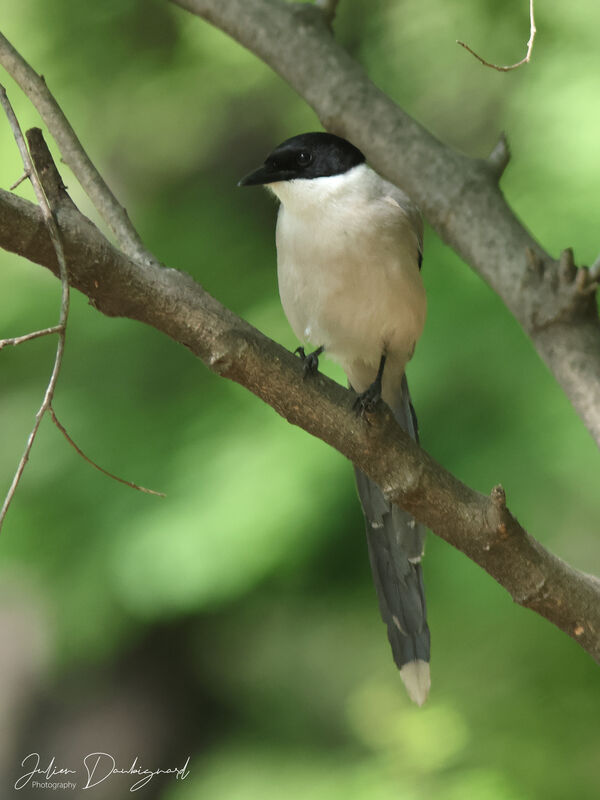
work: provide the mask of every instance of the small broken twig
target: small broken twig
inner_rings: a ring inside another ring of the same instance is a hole
[[[316,0],[315,5],[317,7],[320,9],[328,22],[331,23],[335,17],[339,0]]]
[[[529,0],[530,32],[530,37],[527,43],[527,48],[526,55],[519,61],[511,65],[501,66],[488,62],[475,52],[472,48],[458,39],[457,43],[469,52],[485,66],[492,68],[498,71],[505,72],[513,70],[530,61],[535,37],[537,30],[535,25],[534,12],[534,0]]]
[[[29,178],[29,174],[25,171],[22,176],[9,187],[10,191],[14,191],[19,185]]]
[[[0,340],[0,350],[7,346],[17,346],[25,342],[56,333],[60,333],[62,329],[60,325],[56,325],[54,326],[36,331],[17,337],[8,338]]]
[[[499,181],[510,160],[510,150],[507,139],[506,134],[502,132],[497,143],[488,157],[487,161]]]

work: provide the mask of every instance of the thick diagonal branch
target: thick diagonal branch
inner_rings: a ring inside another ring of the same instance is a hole
[[[497,185],[499,171],[495,161],[472,159],[442,144],[401,109],[371,82],[360,65],[336,42],[319,9],[310,4],[262,0],[170,0],[220,28],[272,67],[312,106],[326,128],[349,139],[364,151],[376,170],[405,190],[415,200],[439,235],[481,275],[500,296],[529,335],[542,359],[547,363],[596,441],[600,444],[600,329],[594,295],[580,296],[576,282],[560,280],[558,262],[543,250],[511,211]],[[528,250],[535,252],[545,267],[534,275],[528,268]],[[544,310],[545,325],[536,325],[540,310]]]
[[[600,581],[575,570],[544,549],[536,540],[529,536],[506,509],[503,492],[498,488],[488,498],[462,484],[415,444],[400,429],[389,412],[375,413],[369,426],[352,411],[353,395],[321,374],[304,381],[301,361],[225,308],[183,272],[133,262],[113,247],[87,219],[73,208],[63,207],[58,214],[67,257],[70,283],[88,296],[97,309],[110,316],[125,316],[149,324],[189,348],[215,372],[246,387],[291,422],[336,448],[379,484],[392,501],[396,502],[490,573],[518,603],[532,609],[565,631],[600,663]],[[0,246],[59,273],[56,256],[38,208],[0,189]]]

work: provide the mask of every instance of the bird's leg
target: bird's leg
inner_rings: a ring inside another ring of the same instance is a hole
[[[298,354],[303,362],[304,376],[316,373],[318,370],[319,356],[324,352],[325,348],[324,346],[320,346],[315,350],[307,355],[303,347],[301,346],[294,351],[294,354]]]
[[[354,403],[354,408],[362,417],[367,413],[372,413],[381,397],[382,385],[382,380],[386,359],[385,353],[383,352],[376,377],[372,384],[363,392],[358,395]]]

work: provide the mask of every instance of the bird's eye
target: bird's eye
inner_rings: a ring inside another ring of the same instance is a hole
[[[306,166],[311,163],[312,159],[312,154],[306,151],[302,151],[297,154],[296,159],[297,164],[302,167]]]

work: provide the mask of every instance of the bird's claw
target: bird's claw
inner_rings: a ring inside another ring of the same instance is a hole
[[[294,355],[298,354],[303,362],[303,367],[304,377],[317,373],[319,362],[319,355],[323,352],[323,348],[319,348],[307,355],[305,352],[304,347],[300,346],[294,351]]]
[[[381,399],[381,386],[380,382],[376,381],[363,392],[357,395],[352,408],[364,419],[365,415],[373,413],[376,409],[377,405]]]

